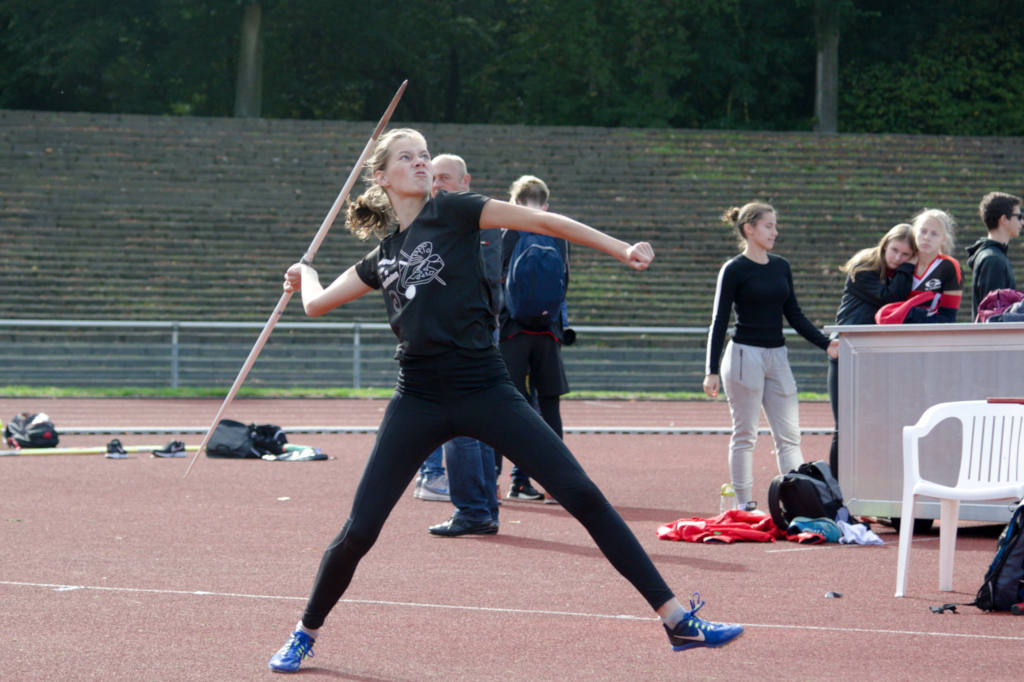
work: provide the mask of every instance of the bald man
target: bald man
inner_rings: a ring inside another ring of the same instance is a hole
[[[496,492],[497,484],[494,450],[488,445],[472,438],[459,436],[444,444],[443,449],[447,472],[448,489],[451,502],[456,508],[450,519],[427,529],[431,534],[448,537],[470,534],[493,534],[498,532],[498,504]],[[496,317],[501,308],[501,251],[500,230],[482,230],[480,234],[483,268],[492,296],[492,311]],[[452,192],[469,191],[471,179],[464,160],[454,154],[442,154],[433,159],[433,194],[443,191]]]

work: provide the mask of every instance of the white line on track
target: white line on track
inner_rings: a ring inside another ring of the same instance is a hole
[[[567,617],[643,621],[657,621],[657,618],[638,616],[528,609],[520,609],[375,600],[342,599],[340,603],[411,608],[421,608],[529,615],[547,615]],[[81,590],[89,590],[111,592],[159,594],[273,600],[306,601],[305,597],[254,594],[125,587],[76,585],[11,581],[0,581],[0,585],[19,587],[44,588],[61,592]],[[965,633],[933,632],[870,628],[833,627],[762,623],[742,623],[747,628],[755,628],[897,635],[920,637],[959,638],[1024,642],[1024,636],[1012,636]]]

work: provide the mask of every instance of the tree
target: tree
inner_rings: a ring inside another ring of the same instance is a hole
[[[815,108],[814,115],[816,132],[835,133],[838,129],[839,31],[839,4],[833,0],[815,0],[814,9],[814,20],[817,50],[815,92]]]
[[[1015,21],[1020,3],[1013,0],[976,0],[970,4],[952,0],[858,0],[863,13],[859,20],[848,28],[844,45],[855,44],[861,47],[843,64],[841,129],[845,131],[972,135],[1024,135],[1024,53]]]
[[[1020,0],[813,0],[514,0],[415,0],[370,3],[354,0],[119,0],[0,0],[0,107],[62,111],[288,118],[375,120],[403,78],[411,81],[396,118],[416,121],[656,127],[976,134],[1024,135],[1024,49],[1015,32]]]
[[[261,112],[262,92],[262,61],[263,55],[261,21],[262,10],[260,2],[250,2],[245,6],[241,26],[241,36],[234,111],[235,117],[259,117]]]

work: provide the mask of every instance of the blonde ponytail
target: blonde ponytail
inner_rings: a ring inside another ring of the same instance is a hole
[[[375,183],[353,202],[349,202],[346,214],[346,225],[350,232],[362,240],[368,239],[372,234],[381,239],[386,236],[388,229],[395,218],[391,202],[383,188]]]

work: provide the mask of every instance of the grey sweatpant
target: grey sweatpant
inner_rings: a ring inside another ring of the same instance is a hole
[[[733,431],[730,443],[729,460],[732,483],[736,491],[737,501],[740,506],[753,499],[753,450],[757,439],[761,410],[765,413],[774,441],[780,473],[786,473],[798,467],[803,461],[800,445],[797,387],[788,361],[787,347],[764,348],[739,344],[730,341],[725,350],[721,371],[723,389],[728,399],[733,423]]]

